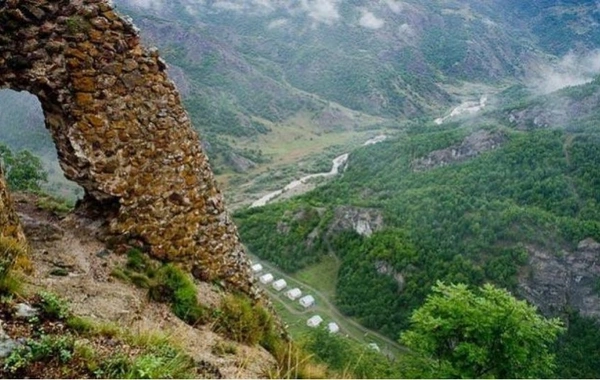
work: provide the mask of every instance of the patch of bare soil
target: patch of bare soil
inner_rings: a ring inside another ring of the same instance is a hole
[[[148,300],[147,290],[134,287],[111,276],[112,269],[124,265],[126,257],[108,249],[95,237],[101,226],[97,222],[72,214],[61,218],[51,212],[43,210],[36,206],[36,199],[28,195],[15,195],[16,207],[32,249],[33,272],[24,279],[34,291],[43,290],[50,291],[69,301],[72,311],[75,315],[88,317],[100,322],[112,322],[133,332],[158,331],[168,335],[196,361],[216,366],[224,378],[255,378],[264,377],[268,370],[275,365],[275,359],[261,347],[251,347],[227,340],[212,332],[209,325],[192,327],[175,316],[166,305]],[[199,302],[210,307],[216,307],[225,294],[213,285],[205,283],[198,283]],[[228,350],[214,349],[223,346],[234,347]]]

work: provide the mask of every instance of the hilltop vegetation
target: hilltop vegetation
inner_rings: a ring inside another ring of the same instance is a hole
[[[291,273],[318,264],[326,254],[340,261],[334,301],[341,312],[396,340],[417,323],[438,317],[418,310],[431,311],[437,282],[468,284],[473,290],[490,282],[524,299],[542,268],[532,260],[556,259],[551,264],[577,255],[582,242],[600,241],[600,110],[600,80],[533,98],[526,89],[532,72],[549,81],[543,66],[599,48],[600,9],[594,4],[568,0],[418,1],[252,1],[120,0],[119,10],[132,16],[147,41],[160,47],[215,171],[233,191],[257,193],[291,179],[300,172],[326,170],[331,157],[348,150],[365,131],[393,130],[396,136],[376,146],[359,148],[351,153],[348,167],[341,177],[301,197],[260,208],[242,210],[235,215],[242,238],[251,252]],[[273,327],[264,310],[254,310],[248,301],[233,295],[216,308],[198,304],[195,286],[173,267],[146,266],[136,254],[124,268],[116,268],[112,275],[145,291],[151,299],[167,303],[173,314],[193,325],[214,322],[214,329],[232,339],[268,348],[278,360],[274,376],[476,377],[488,373],[502,377],[523,376],[600,377],[598,320],[589,318],[589,310],[577,311],[572,299],[558,306],[540,296],[539,310],[562,318],[569,330],[552,346],[559,329],[553,322],[533,350],[542,356],[529,373],[523,369],[523,351],[518,351],[518,367],[485,372],[490,353],[473,350],[469,338],[459,351],[471,361],[432,349],[431,336],[405,334],[402,341],[423,356],[405,356],[396,364],[341,337],[330,337],[325,330],[317,330],[302,341],[302,347],[315,355],[315,366],[300,349],[288,347],[273,336]],[[21,148],[46,156],[53,149],[36,101],[23,101],[10,91],[0,93],[0,141],[0,153],[11,189],[39,192],[46,179],[39,160]],[[77,353],[71,332],[65,337],[34,337],[8,362],[11,375],[29,375],[24,366],[58,359],[60,366],[87,353],[88,365],[101,361],[87,350]],[[161,365],[181,357],[169,347],[133,358],[109,360],[104,364],[118,368],[91,367],[69,375],[194,376],[197,369],[187,357],[179,364],[183,372],[161,372]],[[430,123],[452,105],[482,94],[481,87],[498,94],[485,114],[440,125]],[[384,219],[369,236],[339,226],[339,209],[372,210]],[[600,277],[591,275],[581,282],[591,303],[600,302]],[[231,355],[235,348],[223,342],[213,349],[216,356]],[[594,74],[594,60],[585,61],[584,79]],[[542,321],[529,307],[525,319]],[[458,338],[452,335],[441,343],[454,346]],[[469,293],[465,296],[474,303],[486,303]],[[0,307],[12,308],[13,299],[0,302]],[[551,374],[552,357],[557,356],[557,369]],[[528,327],[519,319],[514,328]]]
[[[597,188],[600,184],[600,130],[593,126],[591,113],[582,112],[564,130],[557,125],[536,125],[533,119],[559,99],[571,104],[581,104],[597,96],[599,85],[595,82],[539,99],[508,102],[506,107],[465,123],[452,123],[441,126],[416,126],[395,140],[356,150],[351,154],[348,167],[342,177],[303,196],[287,202],[239,212],[236,216],[242,237],[252,252],[275,263],[285,270],[295,271],[333,251],[342,260],[336,291],[336,305],[345,313],[393,338],[406,328],[412,311],[422,304],[435,281],[480,285],[490,282],[519,295],[521,282],[536,269],[529,266],[532,247],[557,257],[574,251],[582,240],[590,238],[600,241],[600,212]],[[340,205],[377,209],[383,212],[385,227],[368,237],[360,235],[353,230],[338,231],[330,229],[333,210]],[[568,333],[560,347],[566,357],[571,357],[577,336]],[[575,373],[572,362],[563,359],[558,373]],[[553,312],[567,319],[568,304]],[[484,135],[481,145],[466,143]],[[520,122],[508,117],[520,111]],[[477,120],[485,120],[486,125],[480,125],[476,134]],[[575,322],[579,330],[588,322]],[[594,330],[587,324],[586,331],[594,335]],[[473,146],[488,147],[478,152]],[[590,365],[588,374],[597,375]],[[390,270],[380,271],[384,264]]]

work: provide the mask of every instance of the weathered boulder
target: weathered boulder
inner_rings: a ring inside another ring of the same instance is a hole
[[[225,209],[222,194],[216,186],[211,168],[174,85],[167,77],[165,64],[154,50],[143,48],[136,27],[116,13],[107,0],[0,0],[0,87],[29,92],[40,99],[46,123],[55,143],[60,163],[67,177],[84,187],[86,195],[81,207],[95,210],[97,217],[107,221],[107,234],[124,239],[136,239],[144,243],[155,258],[179,262],[202,279],[223,279],[238,289],[251,294],[257,293],[245,253],[239,241],[237,230]],[[22,237],[22,232],[12,211],[4,183],[0,179],[0,232],[12,236]]]

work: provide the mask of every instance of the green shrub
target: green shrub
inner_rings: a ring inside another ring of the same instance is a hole
[[[46,362],[57,361],[62,364],[68,363],[72,359],[74,350],[74,339],[69,335],[61,336],[50,335],[43,336],[38,340],[28,339],[24,345],[20,346],[12,352],[4,362],[4,370],[12,374],[16,374],[25,369],[30,365],[36,362]]]
[[[190,277],[172,264],[167,264],[157,271],[149,292],[150,298],[157,301],[170,303],[172,311],[180,318],[186,322],[193,325],[206,322],[207,314],[206,309],[198,303],[196,287]]]
[[[53,196],[45,195],[39,197],[36,203],[37,207],[43,210],[48,211],[59,216],[64,216],[73,210],[73,205],[64,199],[60,199]]]
[[[87,334],[92,333],[96,331],[96,325],[89,319],[77,316],[70,316],[66,321],[67,327],[79,333],[83,334]]]
[[[116,268],[112,270],[111,275],[124,281],[130,282],[139,287],[149,289],[149,297],[153,300],[160,302],[169,303],[174,314],[189,324],[193,325],[207,322],[208,313],[205,308],[198,303],[196,286],[190,276],[182,271],[173,264],[167,264],[159,267],[148,259],[142,251],[135,249],[131,249],[127,254],[126,268]]]
[[[213,327],[214,331],[222,334],[233,340],[250,345],[254,345],[259,343],[271,352],[275,351],[277,343],[281,339],[276,332],[271,316],[268,311],[259,305],[253,305],[251,301],[245,296],[241,295],[229,295],[223,301],[220,309],[217,313],[217,317]]]
[[[22,191],[31,191],[36,192],[41,190],[41,185],[47,182],[47,174],[44,169],[42,162],[39,157],[35,156],[27,150],[23,150],[15,153],[4,144],[0,144],[0,162],[3,166],[6,179],[8,186],[11,190]]]
[[[192,358],[177,350],[161,348],[155,352],[148,353],[132,358],[121,352],[115,354],[103,362],[95,374],[100,377],[109,378],[150,379],[153,378],[196,378],[196,372],[194,362]]]
[[[132,363],[128,356],[127,356],[121,352],[118,352],[104,361],[102,363],[96,373],[97,377],[112,378],[125,378],[131,367]]]
[[[42,291],[37,294],[40,298],[39,306],[40,305],[43,313],[47,318],[54,319],[63,320],[67,318],[70,314],[69,307],[68,303],[55,294],[46,291]]]

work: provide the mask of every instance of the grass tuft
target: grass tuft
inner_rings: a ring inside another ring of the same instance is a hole
[[[15,270],[26,270],[31,269],[31,264],[28,258],[27,249],[23,244],[12,238],[6,237],[0,235],[0,295],[10,295],[19,294],[22,289],[22,283],[19,277],[15,272]]]
[[[190,276],[182,271],[173,264],[167,264],[158,269],[151,285],[149,293],[151,299],[162,302],[170,302],[172,311],[180,318],[191,325],[206,323],[208,319],[208,313],[206,308],[199,304],[197,298],[197,289]]]
[[[174,314],[190,325],[203,324],[207,322],[209,317],[208,309],[198,303],[197,289],[190,275],[184,272],[173,264],[159,265],[153,262],[142,252],[136,249],[131,249],[127,254],[127,260],[125,268],[116,268],[112,270],[111,275],[116,278],[132,283],[138,287],[149,289],[149,298],[155,301],[169,303]]]
[[[235,341],[250,345],[259,344],[269,351],[273,353],[279,348],[283,341],[276,328],[271,315],[263,306],[255,304],[245,295],[236,294],[234,295],[229,295],[223,299],[220,309],[216,313],[216,318],[213,324],[213,330]]]

